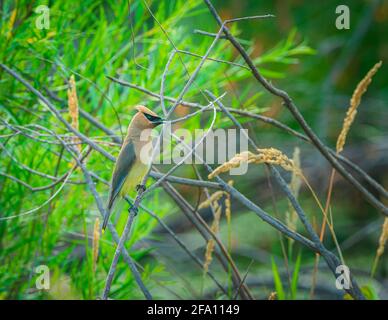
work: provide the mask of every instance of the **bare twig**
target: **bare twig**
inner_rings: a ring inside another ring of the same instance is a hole
[[[177,51],[175,50],[173,51],[172,51],[166,64],[165,69],[162,75],[160,91],[160,101],[162,110],[164,115],[167,115],[167,110],[165,106],[164,96],[165,84],[166,77],[171,63]]]

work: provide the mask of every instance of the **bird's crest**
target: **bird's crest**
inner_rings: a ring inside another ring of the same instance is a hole
[[[148,114],[155,117],[158,117],[158,115],[146,107],[142,105],[138,105],[134,108],[138,111],[144,114]]]

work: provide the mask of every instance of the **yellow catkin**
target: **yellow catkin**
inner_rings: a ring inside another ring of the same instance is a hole
[[[361,81],[360,81],[355,90],[350,101],[350,106],[347,111],[346,116],[343,123],[342,129],[338,137],[336,145],[336,149],[337,153],[341,153],[345,144],[347,135],[354,120],[357,113],[357,109],[361,101],[362,96],[366,92],[368,87],[371,82],[373,77],[382,64],[381,60],[380,62],[376,63],[373,67]]]
[[[379,240],[379,246],[377,250],[377,257],[381,257],[384,252],[385,245],[388,239],[388,218],[385,218],[384,223],[382,227],[382,231]]]
[[[99,248],[100,230],[100,221],[98,217],[97,217],[95,221],[93,233],[93,241],[92,245],[93,249],[93,272],[97,271],[96,270],[96,266],[98,258]]]
[[[212,254],[214,250],[215,244],[214,239],[210,239],[207,244],[205,256],[204,268],[204,272],[207,273],[211,262],[212,260]],[[215,234],[219,231],[219,225],[221,214],[221,206],[218,206],[217,210],[215,212],[214,219],[212,224],[211,229]]]
[[[263,163],[277,165],[288,171],[294,172],[299,175],[301,174],[298,168],[294,165],[293,161],[286,156],[281,151],[274,148],[267,148],[265,149],[256,149],[260,153],[256,154],[249,151],[246,151],[235,155],[232,159],[218,167],[208,176],[209,180],[213,178],[224,172],[228,172],[231,169],[240,166],[240,164],[245,162],[249,164],[252,163],[258,164]]]
[[[67,92],[68,98],[68,102],[69,114],[71,118],[71,125],[74,129],[79,130],[79,111],[77,93],[76,89],[76,85],[74,75],[71,75],[70,79],[69,80],[69,87]],[[77,143],[80,141],[78,138],[74,138],[72,142]],[[78,150],[80,150],[80,145],[78,145]]]

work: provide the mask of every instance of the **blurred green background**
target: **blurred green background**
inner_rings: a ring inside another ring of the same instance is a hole
[[[106,77],[117,77],[156,93],[160,91],[161,77],[173,46],[203,56],[213,39],[193,31],[198,30],[216,33],[218,28],[204,3],[200,1],[122,1],[5,1],[0,2],[0,62],[15,70],[52,101],[68,121],[67,100],[68,79],[75,76],[79,106],[119,135],[124,133],[134,112],[133,106],[142,103],[161,114],[160,102],[138,90],[121,86]],[[98,261],[93,258],[93,229],[99,213],[80,169],[74,170],[67,184],[41,191],[31,191],[21,181],[33,187],[46,186],[69,171],[73,164],[70,156],[40,126],[54,131],[65,139],[70,135],[63,126],[34,95],[0,68],[0,299],[95,299],[101,295],[115,248],[109,231],[100,237]],[[312,128],[327,145],[334,148],[353,90],[372,66],[381,60],[383,64],[363,98],[355,121],[348,136],[344,155],[359,165],[387,189],[388,185],[387,127],[388,119],[388,86],[386,61],[388,56],[388,1],[326,1],[318,4],[305,1],[245,1],[214,1],[214,5],[223,19],[272,13],[276,18],[244,21],[233,24],[231,30],[249,52],[256,65],[272,82],[289,93]],[[315,255],[307,249],[292,243],[232,199],[232,222],[228,227],[223,213],[220,228],[220,237],[230,253],[243,276],[248,268],[247,284],[257,299],[267,299],[271,292],[277,291],[278,298],[309,299]],[[157,299],[233,298],[234,294],[224,295],[153,218],[141,210],[126,248],[139,265],[145,285]],[[345,260],[370,298],[388,299],[387,253],[381,257],[374,278],[370,275],[384,218],[337,174],[331,204],[335,229]],[[268,94],[252,78],[250,72],[237,66],[209,61],[205,65],[184,100],[203,104],[207,102],[200,90],[210,90],[216,95],[227,93],[223,101],[226,106],[272,117],[301,132],[296,122],[279,100]],[[276,128],[241,116],[241,121],[260,147],[276,147],[291,157],[295,148],[299,146],[302,169],[321,201],[325,202],[331,168],[323,157],[310,145]],[[144,204],[167,223],[196,256],[203,260],[207,243],[193,227],[173,200],[160,188],[144,200]],[[233,178],[235,187],[270,213],[285,221],[288,203],[272,179],[268,180],[263,166],[253,166],[247,175]],[[181,53],[171,64],[166,80],[166,96],[177,97],[188,79],[187,72],[193,72],[201,59]],[[110,296],[114,299],[143,299],[142,295],[124,261],[120,259]],[[343,299],[343,293],[335,288],[335,280],[321,258],[314,299]],[[119,146],[105,134],[81,116],[79,130],[117,157]],[[94,150],[87,159],[87,169],[109,181],[113,164]],[[309,190],[302,184],[299,200],[318,230],[323,217]],[[210,57],[240,63],[244,63],[227,41],[219,40]],[[341,4],[348,5],[350,10],[350,30],[337,30],[335,8]],[[203,191],[193,187],[176,185],[177,190],[194,206],[205,199]],[[37,290],[35,267],[46,264],[50,270],[50,290]],[[48,30],[37,28],[35,23],[39,14],[33,11],[40,5],[48,5],[51,25]],[[204,113],[180,125],[191,130],[209,126],[211,115]],[[229,285],[229,276],[214,257],[209,269],[222,284]],[[174,174],[195,179],[192,165],[185,165]],[[125,209],[114,217],[119,234],[123,228],[127,215]],[[95,179],[98,194],[105,200],[108,194],[108,186]],[[216,127],[233,127],[225,116],[217,116]],[[199,212],[210,225],[212,221],[211,211],[204,209]],[[330,236],[326,236],[325,243],[329,249],[336,249]],[[179,107],[176,116],[185,114],[191,110]],[[295,287],[288,280],[293,274],[298,275]],[[281,246],[291,248],[285,256]],[[298,231],[304,234],[303,228],[298,224]],[[199,167],[201,174],[206,177],[206,172]]]

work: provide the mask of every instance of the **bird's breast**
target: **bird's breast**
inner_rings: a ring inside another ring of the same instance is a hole
[[[140,161],[136,160],[133,166],[129,172],[121,190],[121,196],[132,195],[136,194],[136,186],[140,184],[148,170],[149,166],[145,164]]]

